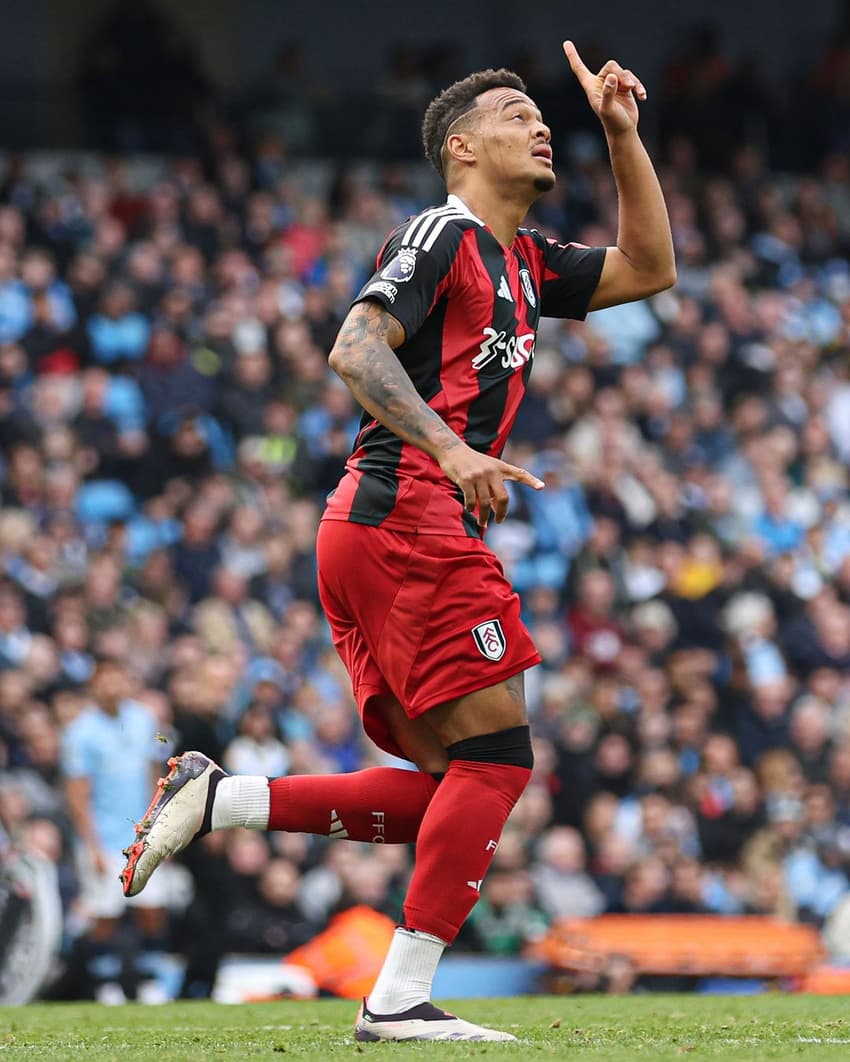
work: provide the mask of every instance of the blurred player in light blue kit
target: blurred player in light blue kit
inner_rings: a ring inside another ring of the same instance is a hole
[[[88,969],[98,986],[98,999],[121,1002],[123,995],[135,995],[137,973],[127,951],[123,965],[119,953],[119,922],[126,908],[133,906],[136,925],[143,938],[141,950],[163,950],[166,927],[165,896],[169,883],[168,876],[158,877],[144,896],[125,898],[119,879],[128,824],[144,814],[151,782],[160,772],[168,748],[156,737],[156,722],[147,707],[131,698],[131,680],[118,662],[99,662],[89,683],[89,702],[67,728],[63,736],[62,759],[69,810],[78,834],[77,862],[83,910],[90,920]]]

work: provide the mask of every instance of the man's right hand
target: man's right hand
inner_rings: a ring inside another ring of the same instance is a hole
[[[487,525],[491,512],[495,513],[496,522],[501,523],[507,517],[509,498],[505,485],[506,480],[524,483],[536,490],[542,490],[545,484],[526,470],[476,451],[460,442],[442,453],[438,460],[441,468],[448,478],[463,491],[466,510],[472,512],[478,509],[478,523],[482,528]]]

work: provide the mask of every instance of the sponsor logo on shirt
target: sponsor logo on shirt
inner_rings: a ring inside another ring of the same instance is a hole
[[[383,294],[393,304],[398,292],[398,288],[393,284],[383,281],[375,281],[365,290],[364,295],[375,294]]]
[[[503,330],[498,331],[489,326],[484,329],[479,354],[473,358],[472,365],[474,370],[479,371],[497,357],[501,357],[502,368],[518,368],[526,364],[534,357],[535,333],[531,332],[519,336],[509,335]]]
[[[491,619],[475,626],[471,632],[476,645],[483,656],[491,661],[498,661],[503,657],[506,650],[506,639],[500,621],[496,619]]]
[[[526,299],[532,308],[536,308],[537,302],[537,297],[533,282],[530,273],[528,269],[522,268],[519,272],[520,279]]]
[[[403,248],[382,270],[380,275],[383,279],[397,283],[409,282],[415,271],[418,250],[414,248]]]

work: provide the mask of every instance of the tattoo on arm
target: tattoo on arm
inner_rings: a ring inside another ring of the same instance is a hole
[[[341,328],[330,357],[330,365],[344,381],[362,406],[393,433],[435,457],[460,444],[460,439],[425,402],[418,393],[393,350],[404,342],[404,329],[392,315],[376,302],[359,302],[352,308]]]
[[[371,339],[376,339],[394,348],[404,343],[404,330],[398,321],[376,302],[366,301],[355,304],[344,321],[336,341],[334,350],[348,350]]]

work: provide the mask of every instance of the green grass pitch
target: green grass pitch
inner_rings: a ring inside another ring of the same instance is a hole
[[[802,996],[710,997],[648,995],[625,997],[542,997],[464,1001],[455,1008],[464,1017],[510,1030],[521,1039],[519,1044],[355,1044],[351,1029],[356,1006],[338,1001],[227,1006],[208,1003],[176,1003],[158,1007],[129,1006],[109,1008],[91,1004],[52,1004],[0,1009],[0,1060],[85,1060],[89,1062],[179,1062],[204,1059],[319,1060],[369,1056],[427,1059],[493,1058],[630,1060],[719,1059],[758,1062],[765,1060],[850,1058],[850,1010],[846,999]]]

